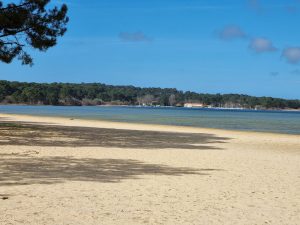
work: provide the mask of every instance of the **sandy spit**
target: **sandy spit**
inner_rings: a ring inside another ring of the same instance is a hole
[[[44,145],[39,144],[38,140],[33,141],[19,140],[18,145],[12,144],[17,131],[0,129],[0,192],[0,225],[12,224],[51,225],[63,224],[74,225],[154,224],[173,225],[193,224],[198,225],[220,224],[225,225],[237,224],[250,225],[259,224],[298,225],[300,220],[300,135],[292,135],[231,131],[212,129],[121,123],[60,118],[0,114],[0,121],[19,121],[47,126],[73,127],[78,139],[85,134],[76,132],[79,127],[92,129],[88,132],[107,132],[107,135],[112,135],[111,128],[123,135],[118,139],[117,134],[110,140],[102,140],[91,146],[72,146],[67,144],[76,138],[68,136],[47,137]],[[199,135],[199,141],[204,134],[211,138],[205,138],[205,143],[196,142],[196,135],[191,139],[185,137],[194,134]],[[168,139],[159,139],[160,146],[147,143],[155,137],[168,137]],[[185,140],[183,147],[177,147],[167,141]],[[133,146],[119,144],[128,140],[135,142]],[[51,146],[53,139],[60,142]],[[119,130],[128,131],[128,137]],[[66,134],[73,134],[68,129]]]

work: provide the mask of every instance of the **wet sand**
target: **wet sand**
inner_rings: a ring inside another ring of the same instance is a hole
[[[171,224],[246,224],[280,224],[297,225],[300,219],[300,135],[294,135],[231,131],[212,129],[121,123],[58,118],[0,114],[0,224],[73,224]]]

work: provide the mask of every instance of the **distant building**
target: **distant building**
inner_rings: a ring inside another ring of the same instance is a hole
[[[186,103],[185,102],[184,107],[189,108],[202,108],[206,106],[202,103]]]

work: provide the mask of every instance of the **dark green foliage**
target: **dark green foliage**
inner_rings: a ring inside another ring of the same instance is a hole
[[[300,109],[300,100],[289,100],[267,97],[254,97],[246,95],[232,94],[201,94],[193,92],[184,92],[173,89],[151,88],[142,88],[130,86],[114,86],[97,83],[84,83],[80,84],[64,83],[55,83],[47,84],[14,82],[4,81],[0,81],[0,102],[7,104],[30,104],[53,105],[99,105],[103,104],[128,105],[141,105],[182,106],[186,103],[202,103],[205,105],[215,107],[245,108],[252,109],[282,109],[287,108],[296,109]]]
[[[0,0],[0,61],[7,63],[10,63],[15,57],[22,61],[22,64],[27,64],[32,65],[33,61],[30,55],[26,51],[26,47],[31,47],[41,51],[45,51],[49,48],[57,44],[57,37],[63,36],[66,31],[66,24],[68,23],[67,10],[67,6],[63,5],[59,8],[55,7],[49,10],[47,6],[50,0],[20,0],[19,4],[11,3],[4,6]]]

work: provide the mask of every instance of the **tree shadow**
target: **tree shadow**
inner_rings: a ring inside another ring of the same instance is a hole
[[[218,143],[224,143],[229,140],[229,138],[223,137],[219,137],[213,134],[195,133],[165,132],[151,131],[129,130],[118,129],[98,128],[76,127],[60,126],[45,124],[47,125],[19,122],[8,122],[0,121],[0,145],[46,146],[67,147],[96,147],[119,148],[159,149],[165,149],[169,148],[176,149],[207,149],[216,150],[221,148],[212,145]]]
[[[162,165],[145,163],[141,161],[128,159],[99,159],[87,158],[57,157],[45,157],[41,158],[25,157],[6,157],[2,155],[4,159],[0,165],[0,186],[28,185],[37,184],[50,184],[61,183],[69,181],[84,181],[108,183],[116,183],[126,179],[139,179],[143,175],[166,175],[171,176],[194,175],[208,175],[208,172],[215,171],[215,169],[197,169],[182,167],[173,167]]]

